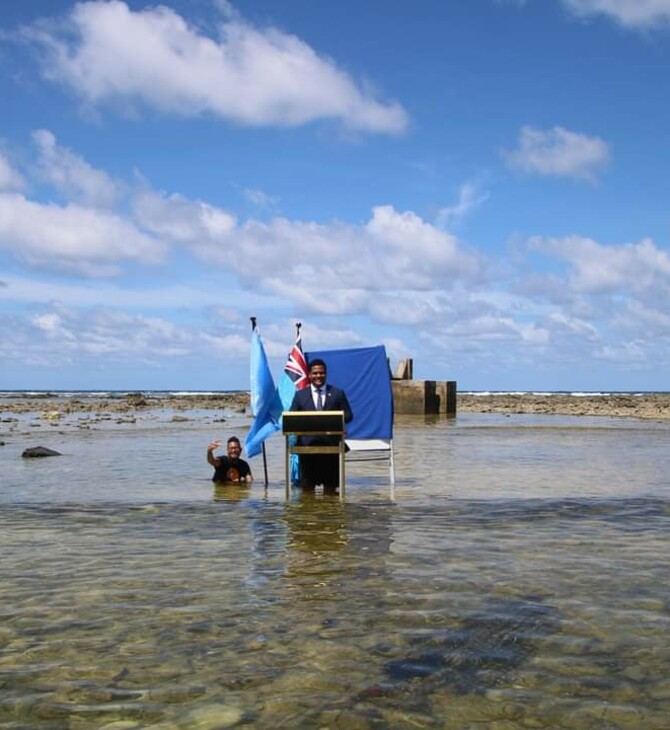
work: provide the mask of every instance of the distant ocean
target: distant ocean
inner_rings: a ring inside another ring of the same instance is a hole
[[[618,395],[646,397],[652,395],[659,395],[667,393],[667,391],[541,391],[537,390],[521,391],[517,390],[513,391],[505,391],[489,390],[483,391],[459,390],[459,394],[478,396],[515,395],[523,395],[552,396],[556,395],[578,397],[596,397],[601,396],[606,397]]]
[[[216,395],[243,392],[243,390],[227,390],[205,391],[183,390],[146,390],[131,389],[127,390],[0,390],[0,398],[89,398],[124,398],[131,395],[140,394],[158,397],[193,397]]]
[[[243,392],[247,389],[205,390],[152,390],[131,389],[127,390],[0,390],[0,399],[25,398],[111,398],[122,398],[139,393],[145,395],[157,397],[200,397]],[[459,394],[477,396],[520,395],[552,396],[557,395],[579,397],[605,397],[619,395],[647,397],[645,396],[666,394],[670,391],[554,391],[532,390],[525,391],[517,390],[458,390]]]

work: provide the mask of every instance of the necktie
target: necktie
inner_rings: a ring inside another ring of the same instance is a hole
[[[323,398],[323,393],[321,389],[318,389],[317,394],[317,410],[323,410],[324,405]]]

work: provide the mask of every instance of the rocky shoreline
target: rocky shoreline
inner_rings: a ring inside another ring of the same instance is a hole
[[[523,394],[489,394],[485,395],[465,394],[458,394],[458,411],[463,412],[517,414],[545,414],[583,416],[627,417],[646,419],[670,420],[670,393],[646,394],[635,395],[630,394],[584,395],[521,393]]]
[[[521,393],[517,394],[457,394],[457,412],[520,414],[549,414],[583,416],[627,417],[666,420],[670,419],[670,393],[646,394],[578,395]],[[156,410],[186,411],[191,410],[217,410],[243,414],[249,412],[249,391],[236,391],[216,394],[162,395],[158,394],[136,393],[120,396],[111,395],[107,396],[78,398],[66,398],[48,394],[32,397],[19,396],[3,398],[0,402],[0,415],[38,413],[43,417],[55,419],[74,413],[107,413],[128,415]]]
[[[65,433],[75,429],[94,430],[129,426],[136,429],[142,426],[152,428],[170,423],[225,422],[235,415],[244,417],[249,411],[249,393],[243,391],[216,394],[178,395],[169,395],[146,393],[135,393],[120,395],[88,395],[70,397],[47,393],[29,397],[18,395],[3,396],[0,400],[0,445],[4,445],[3,436],[44,432],[40,427],[49,426],[54,427],[58,433]]]
[[[189,395],[184,396],[148,394],[139,392],[121,396],[92,396],[68,398],[50,394],[28,397],[8,397],[0,401],[0,414],[4,413],[23,414],[36,412],[49,413],[56,417],[77,413],[99,413],[126,414],[156,410],[168,410],[183,411],[196,409],[229,411],[245,413],[249,405],[249,391],[235,391],[217,394]]]

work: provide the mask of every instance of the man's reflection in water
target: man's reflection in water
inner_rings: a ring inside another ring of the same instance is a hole
[[[321,552],[336,552],[341,550],[346,546],[348,539],[345,521],[344,505],[337,496],[327,495],[318,495],[311,491],[301,490],[298,501],[287,504],[285,516],[289,530],[289,549],[314,554]]]
[[[286,505],[284,515],[288,530],[287,541],[288,554],[286,572],[287,587],[299,603],[312,602],[324,603],[314,617],[316,621],[337,621],[341,610],[346,617],[353,606],[361,602],[378,601],[381,584],[379,579],[386,580],[386,559],[391,543],[389,510],[383,506],[379,509],[343,502],[336,496],[302,492],[298,499]],[[374,585],[367,582],[371,575],[375,576]],[[301,614],[306,610],[306,606],[300,606]]]
[[[229,483],[231,484],[214,484],[213,500],[217,502],[222,502],[235,503],[250,498],[251,494],[251,485],[243,483],[237,484]]]

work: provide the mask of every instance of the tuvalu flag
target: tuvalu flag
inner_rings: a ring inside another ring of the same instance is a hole
[[[296,391],[309,386],[308,370],[306,361],[303,351],[299,327],[296,340],[288,356],[278,388],[280,398],[284,410],[289,410]],[[292,484],[297,484],[299,480],[299,458],[297,454],[292,454],[290,462],[290,478]],[[289,437],[295,440],[295,436]]]
[[[261,453],[264,440],[279,429],[282,410],[282,404],[271,373],[262,341],[256,328],[253,328],[251,338],[250,367],[250,381],[251,407],[254,419],[245,440],[245,450],[248,457],[252,457]]]
[[[289,410],[296,390],[309,386],[309,380],[306,360],[303,352],[300,332],[299,331],[296,340],[288,356],[279,386],[279,393],[282,404],[284,410]]]

